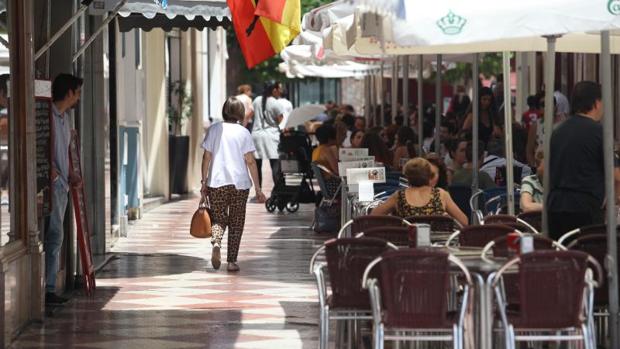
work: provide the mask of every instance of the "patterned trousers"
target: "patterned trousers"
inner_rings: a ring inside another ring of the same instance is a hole
[[[228,229],[227,262],[236,262],[245,222],[246,209],[246,205],[249,193],[249,190],[237,190],[233,184],[216,188],[209,188],[208,194],[211,208],[212,234],[212,244],[219,244],[221,247],[221,241],[227,227]]]

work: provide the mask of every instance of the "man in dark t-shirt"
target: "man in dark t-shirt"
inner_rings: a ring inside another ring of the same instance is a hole
[[[594,82],[582,81],[575,86],[571,100],[571,107],[573,115],[556,127],[551,136],[550,161],[550,185],[547,205],[549,221],[549,237],[557,239],[568,231],[588,225],[604,223],[605,180],[603,142],[603,130],[600,121],[603,115],[603,108],[600,85]],[[616,167],[616,179],[619,179],[618,171]]]

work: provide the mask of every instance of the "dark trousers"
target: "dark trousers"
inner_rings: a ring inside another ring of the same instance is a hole
[[[269,159],[270,165],[271,166],[273,183],[275,184],[277,181],[277,176],[280,169],[279,163],[280,165],[280,163],[279,159]],[[258,169],[259,183],[262,189],[263,188],[262,183],[262,167],[263,159],[256,159],[257,167]]]
[[[602,211],[592,212],[587,211],[581,212],[560,212],[548,211],[549,227],[549,238],[556,240],[569,231],[590,225],[604,223],[604,216]]]

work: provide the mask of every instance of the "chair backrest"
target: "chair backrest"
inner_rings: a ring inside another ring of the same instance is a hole
[[[558,328],[575,327],[579,328],[582,322],[585,280],[588,254],[577,251],[536,251],[521,256],[521,261],[519,267],[519,289],[520,309],[517,321],[520,327],[533,328],[549,328],[554,329]]]
[[[579,228],[574,235],[572,231],[562,236],[558,241],[562,243],[565,246],[569,246],[573,241],[579,237],[583,237],[593,235],[607,235],[607,229],[606,224],[597,224],[595,225],[591,225]],[[620,226],[618,226],[617,232],[620,232]]]
[[[411,216],[404,219],[412,224],[421,223],[425,223],[430,225],[431,232],[454,232],[460,228],[457,222],[451,217],[444,215],[423,215],[419,216]]]
[[[509,255],[508,240],[507,236],[502,236],[493,240],[493,244],[492,251],[494,257],[508,257]],[[532,235],[533,241],[533,246],[535,251],[540,250],[555,250],[556,248],[555,241],[546,237],[538,235]]]
[[[499,224],[512,223],[516,223],[517,221],[517,217],[511,215],[503,214],[498,214],[494,215],[491,215],[484,217],[484,223],[487,224]]]
[[[322,195],[327,195],[328,191],[327,185],[321,169],[317,163],[313,162],[312,161],[311,166],[311,167],[314,177],[317,181],[320,191],[324,194]]]
[[[576,250],[584,252],[592,256],[602,266],[607,264],[605,262],[608,249],[607,238],[607,234],[595,233],[591,233],[583,236],[578,236],[567,245],[567,248],[571,250]],[[594,295],[594,300],[596,305],[607,305],[609,301],[608,294],[608,287],[604,286],[597,289]],[[606,275],[604,275],[604,276],[606,280]]]
[[[362,233],[364,237],[381,239],[390,242],[395,245],[400,247],[405,246],[415,247],[415,231],[409,231],[415,227],[411,226],[387,226],[385,227],[375,227],[367,229]],[[414,241],[409,241],[411,237]]]
[[[377,227],[387,227],[389,226],[394,227],[399,227],[404,226],[403,219],[399,217],[386,215],[376,216],[367,215],[353,218],[353,221],[351,225],[351,235],[354,236],[361,232],[365,232],[367,229]]]
[[[484,247],[486,244],[495,239],[506,235],[514,231],[514,228],[501,224],[486,224],[482,225],[468,226],[463,228],[458,236],[460,245],[470,247]]]
[[[409,249],[407,250],[391,251],[382,255],[382,259],[377,267],[379,271],[379,285],[382,308],[384,312],[383,320],[385,327],[416,328],[439,328],[452,327],[448,317],[448,302],[450,263],[447,252]]]
[[[332,291],[332,307],[337,308],[341,307],[345,308],[370,309],[369,296],[367,290],[362,287],[362,278],[367,265],[374,259],[390,249],[387,242],[384,240],[369,238],[344,238],[327,241],[325,245],[325,252],[330,284]]]
[[[486,215],[494,215],[503,213],[507,212],[508,202],[508,197],[506,192],[500,194],[490,198],[485,202],[484,206]],[[514,196],[514,200],[515,212],[520,212],[520,193],[515,191]]]
[[[457,186],[449,186],[448,190],[453,200],[456,204],[467,217],[471,222],[471,216],[472,210],[470,206],[470,200],[472,193],[471,186],[463,186],[459,185]]]
[[[542,212],[538,211],[534,211],[530,212],[525,212],[518,215],[517,217],[522,220],[526,222],[536,229],[537,231],[541,232],[542,230]]]

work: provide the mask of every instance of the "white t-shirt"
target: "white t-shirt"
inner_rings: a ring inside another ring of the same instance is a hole
[[[243,190],[251,188],[252,184],[244,157],[245,154],[254,152],[255,150],[251,135],[246,128],[238,124],[223,122],[218,122],[210,127],[202,145],[203,149],[212,153],[212,158],[209,172],[207,185],[212,188],[216,188],[228,185],[234,185],[236,189]]]
[[[251,113],[253,112],[252,99],[248,96],[245,94],[240,94],[234,97],[241,101],[244,105],[245,111],[245,115],[247,116]]]
[[[293,109],[293,106],[291,102],[285,98],[280,98],[276,101],[282,106],[283,114],[283,119],[279,126],[281,130],[285,129],[287,126],[288,120],[291,113]]]

